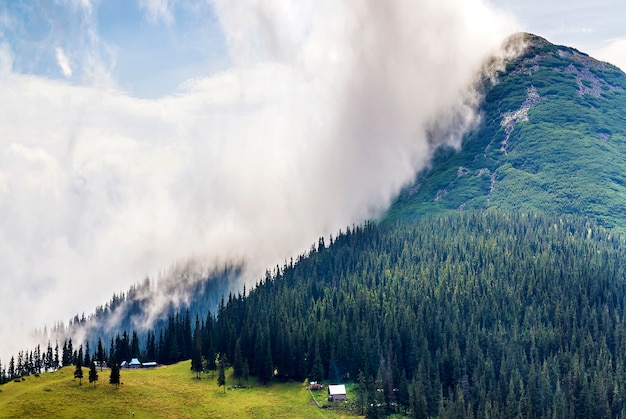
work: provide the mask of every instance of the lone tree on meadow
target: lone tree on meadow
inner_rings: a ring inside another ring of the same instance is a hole
[[[98,380],[98,373],[97,373],[95,361],[91,363],[91,364],[89,372],[89,383],[93,383],[95,387],[95,385]]]
[[[76,361],[76,367],[74,373],[74,378],[78,378],[79,380],[79,385],[83,386],[82,385],[83,372],[82,369],[82,346],[81,344]]]
[[[118,387],[119,389],[120,381],[120,371],[119,366],[117,363],[113,363],[115,364],[111,365],[111,370],[109,383],[115,385],[117,389]]]

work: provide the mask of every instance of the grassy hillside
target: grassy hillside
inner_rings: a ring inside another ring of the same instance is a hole
[[[252,388],[223,391],[223,387],[218,388],[214,377],[198,380],[190,370],[189,361],[153,370],[123,370],[121,377],[123,383],[118,390],[108,383],[109,371],[99,372],[99,384],[94,387],[87,382],[88,369],[84,369],[85,376],[82,387],[73,376],[73,367],[63,368],[56,372],[26,377],[24,381],[7,383],[0,388],[0,417],[15,418],[47,418],[52,417],[93,418],[131,417],[140,418],[332,418],[348,417],[350,412],[320,409],[313,405],[308,391],[301,383],[275,384],[269,387],[259,386],[251,380]]]
[[[415,182],[400,197],[389,213],[390,220],[448,210],[461,210],[494,208],[503,209],[544,211],[551,214],[575,214],[591,216],[607,227],[626,228],[626,75],[616,67],[596,60],[574,49],[554,45],[539,37],[525,34],[526,52],[508,64],[498,76],[496,84],[486,81],[483,87],[484,99],[481,106],[482,124],[465,139],[461,152],[441,149],[429,170],[419,174]]]

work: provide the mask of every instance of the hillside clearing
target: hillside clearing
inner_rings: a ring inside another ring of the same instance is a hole
[[[84,379],[81,387],[73,377],[73,367],[67,367],[55,372],[43,374],[39,377],[29,376],[20,382],[9,382],[0,388],[0,417],[27,417],[31,418],[56,417],[91,418],[130,417],[141,418],[192,418],[201,417],[224,418],[333,418],[350,417],[349,412],[320,409],[311,404],[311,399],[306,387],[299,383],[275,384],[267,387],[257,386],[256,382],[250,381],[251,388],[224,391],[222,387],[218,388],[215,377],[210,374],[203,374],[203,379],[198,380],[190,370],[190,361],[185,361],[177,364],[152,370],[122,370],[121,375],[122,384],[118,390],[108,383],[109,371],[99,372],[99,380],[95,388]]]

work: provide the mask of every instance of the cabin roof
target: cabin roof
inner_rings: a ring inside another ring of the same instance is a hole
[[[336,395],[344,395],[346,394],[346,390],[345,385],[341,384],[343,385],[329,385],[328,387],[328,391],[331,396]]]

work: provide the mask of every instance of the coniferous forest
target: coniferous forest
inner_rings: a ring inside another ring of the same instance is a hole
[[[564,219],[533,215],[493,213],[450,215],[417,222],[378,227],[369,223],[340,234],[327,249],[323,241],[304,258],[269,275],[247,296],[232,297],[219,311],[214,333],[218,351],[233,360],[238,342],[253,373],[269,379],[268,371],[274,370],[278,378],[299,380],[307,376],[338,382],[347,378],[357,381],[366,396],[362,406],[380,406],[380,415],[395,410],[409,411],[416,417],[443,415],[474,417],[506,416],[541,417],[607,417],[624,414],[626,335],[624,312],[626,292],[622,238],[573,217]]]
[[[179,313],[160,334],[189,336],[188,355],[198,369],[202,358],[226,360],[240,376],[243,365],[263,381],[321,379],[335,383],[352,381],[361,393],[356,407],[370,418],[398,411],[416,417],[448,416],[453,417],[614,417],[626,414],[624,395],[626,388],[626,345],[623,237],[579,218],[494,212],[445,215],[426,219],[421,222],[355,226],[326,243],[322,239],[304,256],[270,272],[247,294],[230,295],[220,306],[215,319],[211,314],[191,327],[188,314]]]
[[[251,290],[225,296],[215,313],[192,317],[187,309],[172,313],[159,328],[140,335],[124,331],[108,344],[100,341],[92,348],[73,348],[71,340],[54,352],[63,365],[104,360],[113,365],[137,356],[167,364],[190,358],[193,371],[217,370],[218,366],[232,366],[235,379],[255,375],[261,382],[319,380],[334,383],[352,382],[359,396],[352,406],[367,417],[381,417],[395,412],[415,417],[618,417],[626,415],[626,354],[624,237],[582,218],[492,211],[447,214],[410,222],[369,223],[350,228],[327,241],[320,239],[308,253],[269,272]],[[27,354],[18,372],[11,366],[14,375],[47,369],[47,358]]]

